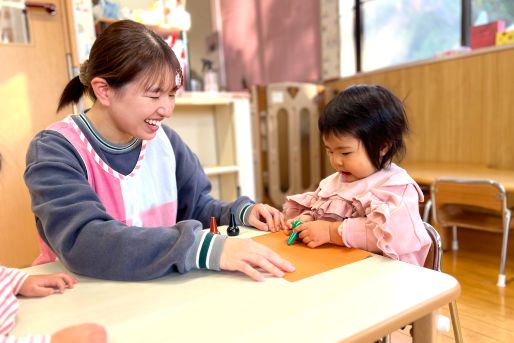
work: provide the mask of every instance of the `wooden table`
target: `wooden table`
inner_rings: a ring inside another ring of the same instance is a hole
[[[406,163],[402,163],[401,167],[407,170],[410,176],[420,185],[429,186],[438,177],[445,176],[449,177],[493,179],[501,183],[509,193],[514,193],[514,170],[508,170],[491,168],[481,164],[471,164],[439,162],[410,162]]]
[[[115,282],[77,276],[79,283],[70,291],[44,298],[24,298],[20,300],[20,309],[13,335],[20,336],[29,333],[52,333],[63,327],[83,322],[95,322],[106,326],[110,343],[149,342],[335,342],[342,340],[346,342],[371,342],[413,321],[417,327],[416,342],[432,342],[435,337],[433,312],[458,297],[461,285],[451,276],[373,254],[373,257],[295,282],[270,277],[260,284],[238,273],[195,270],[185,275],[172,275],[148,282]],[[24,269],[31,274],[50,273],[66,270],[61,263],[57,262]],[[262,233],[251,229],[241,228],[241,237],[249,237]]]

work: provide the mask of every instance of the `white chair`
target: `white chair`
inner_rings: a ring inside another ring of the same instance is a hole
[[[499,183],[493,180],[483,179],[472,179],[440,177],[435,180],[431,186],[432,215],[435,222],[444,227],[452,228],[452,250],[458,250],[457,227],[468,228],[503,233],[501,252],[500,267],[497,286],[505,288],[506,275],[505,275],[508,239],[511,217],[511,212],[507,207],[507,194],[504,187]]]

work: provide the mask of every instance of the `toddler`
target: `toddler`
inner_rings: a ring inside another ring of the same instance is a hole
[[[405,154],[404,136],[408,131],[408,123],[402,102],[384,87],[371,85],[354,85],[344,90],[331,100],[319,118],[318,125],[331,165],[337,171],[321,181],[317,191],[288,196],[283,208],[287,220],[285,234],[291,233],[293,221],[299,220],[304,223],[294,229],[305,244],[312,248],[328,243],[357,248],[384,255],[391,258],[422,266],[427,256],[431,241],[425,229],[419,213],[419,202],[423,201],[423,195],[419,187],[406,171],[392,162],[395,156]]]

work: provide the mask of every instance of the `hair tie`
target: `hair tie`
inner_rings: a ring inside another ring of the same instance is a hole
[[[88,60],[85,60],[80,66],[79,79],[80,81],[84,86],[88,86],[87,75]]]

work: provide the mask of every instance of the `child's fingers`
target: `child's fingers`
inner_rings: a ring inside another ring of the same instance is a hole
[[[48,281],[44,286],[46,287],[50,287],[59,291],[59,293],[63,293],[64,292],[67,285],[64,279],[60,277],[54,277]]]
[[[61,279],[65,282],[67,288],[73,288],[73,287],[77,282],[77,280],[72,276],[68,274],[64,273],[59,273],[52,275]]]

